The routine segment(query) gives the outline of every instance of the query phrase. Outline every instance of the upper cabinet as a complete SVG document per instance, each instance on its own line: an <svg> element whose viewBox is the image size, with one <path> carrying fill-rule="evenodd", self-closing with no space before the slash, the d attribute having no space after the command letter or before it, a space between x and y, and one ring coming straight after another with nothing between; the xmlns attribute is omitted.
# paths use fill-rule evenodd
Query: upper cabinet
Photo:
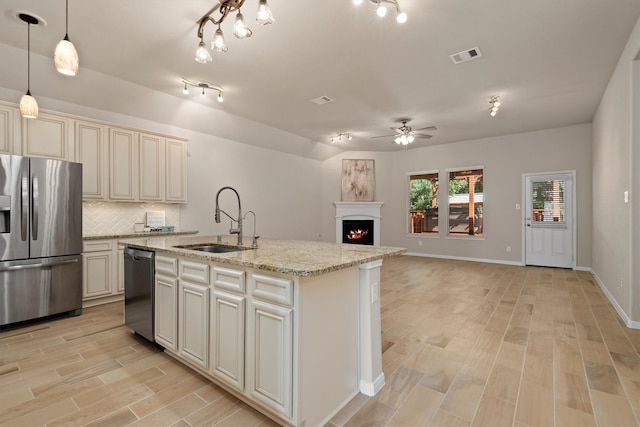
<svg viewBox="0 0 640 427"><path fill-rule="evenodd" d="M22 148L22 155L33 157L40 157L70 161L74 161L73 141L69 137L69 119L56 115L44 113L40 113L37 119L23 119Z"/></svg>
<svg viewBox="0 0 640 427"><path fill-rule="evenodd" d="M4 105L0 105L0 154L11 154L13 151L14 131L14 123L15 117L19 116L19 112L16 108Z"/></svg>
<svg viewBox="0 0 640 427"><path fill-rule="evenodd" d="M0 101L0 154L8 154L57 159L83 163L83 200L180 203L187 203L187 140L177 137L147 132L113 125L80 117L41 111L37 119L23 119L17 106Z"/></svg>
<svg viewBox="0 0 640 427"><path fill-rule="evenodd" d="M186 203L187 199L187 156L186 141L182 140L166 138L165 156L166 172L165 179L165 198L166 202L177 203Z"/></svg>
<svg viewBox="0 0 640 427"><path fill-rule="evenodd" d="M110 186L109 199L116 201L137 201L137 190L138 174L137 165L138 132L132 131L127 129L113 128L109 128L109 153L110 175L109 180Z"/></svg>
<svg viewBox="0 0 640 427"><path fill-rule="evenodd" d="M83 163L83 199L105 200L108 193L108 180L107 145L107 132L104 126L92 122L76 121L75 126L74 133L76 145L76 161Z"/></svg>

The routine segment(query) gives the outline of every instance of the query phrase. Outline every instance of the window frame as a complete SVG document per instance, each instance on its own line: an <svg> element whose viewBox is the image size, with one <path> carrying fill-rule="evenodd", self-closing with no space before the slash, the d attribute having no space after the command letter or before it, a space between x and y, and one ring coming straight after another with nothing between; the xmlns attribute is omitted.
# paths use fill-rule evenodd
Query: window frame
<svg viewBox="0 0 640 427"><path fill-rule="evenodd" d="M449 168L445 169L446 181L446 187L447 191L446 196L441 195L443 203L439 203L439 209L444 209L446 218L446 230L445 237L448 239L483 240L486 238L486 233L484 225L484 218L486 199L486 192L484 188L486 181L486 167L483 165L472 165L472 166ZM469 170L482 170L483 197L482 206L483 221L482 222L482 235L471 235L460 233L450 233L450 208L449 199L450 177L451 173L454 172L468 171Z"/></svg>
<svg viewBox="0 0 640 427"><path fill-rule="evenodd" d="M440 196L441 191L438 191L437 197L438 225L438 231L434 232L430 232L412 233L410 221L411 202L410 185L412 176L421 175L437 175L438 179L438 188L442 189L440 169L429 169L427 170L422 170L418 171L406 172L405 185L405 195L406 199L405 206L405 229L407 237L432 238L440 238L440 232L441 222L440 224L441 202Z"/></svg>

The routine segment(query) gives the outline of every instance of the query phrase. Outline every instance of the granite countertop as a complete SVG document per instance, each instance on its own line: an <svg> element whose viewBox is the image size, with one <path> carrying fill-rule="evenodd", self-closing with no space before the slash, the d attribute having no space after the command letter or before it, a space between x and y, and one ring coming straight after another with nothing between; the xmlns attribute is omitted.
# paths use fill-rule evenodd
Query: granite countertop
<svg viewBox="0 0 640 427"><path fill-rule="evenodd" d="M176 256L184 256L205 261L211 261L306 277L317 276L353 266L401 254L406 252L406 248L343 244L315 241L285 240L262 238L258 240L258 249L249 249L226 253L210 253L174 247L178 245L194 245L210 243L216 243L218 236L198 236L194 237L150 237L146 239L126 240L118 242L134 248L145 249ZM237 236L222 236L223 245L235 246L237 242ZM243 246L250 247L251 237L243 239Z"/></svg>
<svg viewBox="0 0 640 427"><path fill-rule="evenodd" d="M127 232L117 232L106 234L93 234L83 235L83 240L87 241L88 240L112 239L125 238L147 238L151 236L169 236L182 235L197 234L199 231L178 231L166 232L158 231L138 232L131 231Z"/></svg>

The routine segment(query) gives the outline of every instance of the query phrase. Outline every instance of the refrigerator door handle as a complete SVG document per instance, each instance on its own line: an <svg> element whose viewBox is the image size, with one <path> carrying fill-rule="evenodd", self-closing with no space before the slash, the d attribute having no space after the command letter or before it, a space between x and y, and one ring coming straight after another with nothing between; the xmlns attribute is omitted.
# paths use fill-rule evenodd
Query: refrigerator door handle
<svg viewBox="0 0 640 427"><path fill-rule="evenodd" d="M48 262L30 264L12 265L13 266L0 267L0 272L5 271L25 270L29 269L46 268L60 265L76 263L79 261L76 259L67 259L67 260Z"/></svg>
<svg viewBox="0 0 640 427"><path fill-rule="evenodd" d="M39 183L37 177L33 177L32 180L32 236L32 240L38 240L38 227L39 205Z"/></svg>
<svg viewBox="0 0 640 427"><path fill-rule="evenodd" d="M23 175L21 179L21 207L20 218L21 224L21 240L26 242L27 238L28 225L29 203L29 189L28 180L27 176Z"/></svg>

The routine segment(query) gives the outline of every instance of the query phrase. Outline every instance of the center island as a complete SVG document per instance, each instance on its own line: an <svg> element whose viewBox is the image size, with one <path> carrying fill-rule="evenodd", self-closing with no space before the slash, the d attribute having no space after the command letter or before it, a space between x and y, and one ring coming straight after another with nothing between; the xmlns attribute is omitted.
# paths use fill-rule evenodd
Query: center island
<svg viewBox="0 0 640 427"><path fill-rule="evenodd" d="M406 252L404 248L342 244L313 241L260 239L258 248L252 248L250 237L239 247L235 236L194 236L188 237L154 237L119 241L128 247L155 252L155 341L168 354L189 366L248 404L283 425L306 426L324 425L359 392L373 396L383 387L380 313L380 269L383 259ZM199 250L202 246L210 246L207 250L232 250L216 253Z"/></svg>

